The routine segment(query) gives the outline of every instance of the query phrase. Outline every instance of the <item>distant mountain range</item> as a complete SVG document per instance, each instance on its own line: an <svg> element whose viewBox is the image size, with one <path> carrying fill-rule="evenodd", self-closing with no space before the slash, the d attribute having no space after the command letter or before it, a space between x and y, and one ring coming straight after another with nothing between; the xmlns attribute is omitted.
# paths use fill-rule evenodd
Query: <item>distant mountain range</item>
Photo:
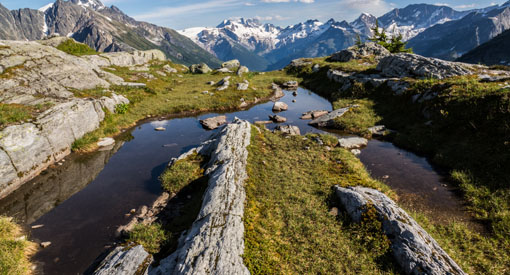
<svg viewBox="0 0 510 275"><path fill-rule="evenodd" d="M204 50L188 38L169 28L161 27L151 24L137 21L125 14L115 6L107 7L97 0L74 0L66 1L58 0L55 2L47 5L38 10L29 9L9 10L0 4L0 39L9 40L38 40L47 36L58 35L71 37L80 42L85 43L97 50L106 52L154 49L160 49L166 54L168 58L176 62L186 64L205 62L212 66L218 66L221 62L212 54Z"/></svg>
<svg viewBox="0 0 510 275"><path fill-rule="evenodd" d="M500 34L506 30L510 29L510 1L500 6L496 5L485 9L472 11L460 19L451 21L433 26L425 30L413 38L409 40L409 46L413 48L415 52L425 56L435 57L447 60L453 60L460 57L464 54L486 42Z"/></svg>
<svg viewBox="0 0 510 275"><path fill-rule="evenodd" d="M381 27L392 33L401 33L406 40L413 38L432 26L446 22L460 19L467 15L469 11L458 12L449 7L423 4L416 4L400 9L396 9L378 18L365 12L352 22L330 20L325 23L314 20L309 20L305 22L283 28L269 24L262 24L254 19L239 19L225 20L216 27L206 28L191 28L180 31L180 33L190 38L203 48L221 59L237 58L252 68L260 70L281 68L288 64L293 58L324 56L353 45L358 35L364 40L371 36L373 27L378 19Z"/></svg>
<svg viewBox="0 0 510 275"><path fill-rule="evenodd" d="M458 11L446 6L423 4L415 4L399 9L395 9L379 17L364 13L352 22L330 20L324 23L317 20L310 20L283 28L272 24L262 24L257 20L244 18L225 20L215 27L199 27L176 31L172 29L134 20L114 6L106 7L98 0L58 0L38 10L24 9L10 11L0 4L0 39L35 40L58 34L71 37L90 46L99 51L127 51L135 49L143 50L157 48L163 50L169 58L175 62L186 64L205 62L214 67L218 66L222 60L238 59L252 70L263 71L283 68L294 58L326 56L353 45L359 35L363 41L372 35L372 29L378 21L381 28L392 34L400 33L416 53L426 56L454 60L494 38L510 28L510 1L501 5L495 5L482 9ZM489 59L485 57L476 61Z"/></svg>
<svg viewBox="0 0 510 275"><path fill-rule="evenodd" d="M489 41L481 45L476 48L465 54L456 61L458 61L476 64L497 65L505 65L510 66L510 29L502 33Z"/></svg>

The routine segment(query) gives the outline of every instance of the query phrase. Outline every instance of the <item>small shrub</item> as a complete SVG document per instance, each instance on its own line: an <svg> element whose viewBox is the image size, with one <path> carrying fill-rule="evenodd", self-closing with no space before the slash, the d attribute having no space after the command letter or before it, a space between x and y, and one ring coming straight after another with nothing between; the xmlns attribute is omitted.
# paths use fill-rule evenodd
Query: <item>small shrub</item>
<svg viewBox="0 0 510 275"><path fill-rule="evenodd" d="M95 50L91 48L87 45L82 43L79 43L72 39L68 39L57 46L57 49L69 54L77 56L92 55L98 54Z"/></svg>
<svg viewBox="0 0 510 275"><path fill-rule="evenodd" d="M125 114L128 110L129 105L124 103L116 105L115 109L115 113L120 114Z"/></svg>

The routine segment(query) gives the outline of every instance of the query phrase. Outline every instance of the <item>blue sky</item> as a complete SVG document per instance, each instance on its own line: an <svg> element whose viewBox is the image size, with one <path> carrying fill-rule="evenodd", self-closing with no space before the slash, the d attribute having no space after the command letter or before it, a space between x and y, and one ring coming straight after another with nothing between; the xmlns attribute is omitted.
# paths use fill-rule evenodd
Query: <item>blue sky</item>
<svg viewBox="0 0 510 275"><path fill-rule="evenodd" d="M430 1L424 0L419 1L413 0L102 0L105 5L115 5L129 15L137 19L176 29L201 26L216 26L224 19L237 17L258 18L263 22L270 22L276 25L285 26L311 19L318 19L324 22L330 18L350 21L358 17L361 12L367 12L379 16L394 8L402 7L416 3L423 3L447 5L453 8L460 10L475 8L480 8L495 4L501 4L505 2L501 0L434 0ZM0 0L0 3L10 9L16 9L25 7L38 8L55 0Z"/></svg>

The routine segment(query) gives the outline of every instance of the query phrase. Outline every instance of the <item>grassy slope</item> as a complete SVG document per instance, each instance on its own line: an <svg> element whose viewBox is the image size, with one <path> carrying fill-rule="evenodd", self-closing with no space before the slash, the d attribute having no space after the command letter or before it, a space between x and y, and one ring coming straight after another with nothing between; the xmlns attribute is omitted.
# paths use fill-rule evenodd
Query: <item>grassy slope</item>
<svg viewBox="0 0 510 275"><path fill-rule="evenodd" d="M468 243L463 238L473 241L472 249L477 251L476 255L482 253L481 257L469 257L473 265L485 268L495 274L494 270L509 272L510 227L510 174L504 167L510 167L510 145L508 139L510 135L510 90L501 90L500 83L480 83L473 77L460 77L444 80L423 80L413 81L411 88L402 96L396 97L383 88L375 90L358 85L352 90L342 93L337 92L338 85L329 81L325 75L328 69L333 66L352 71L371 70L370 66L360 66L356 64L329 63L322 59L311 60L326 65L319 73L312 73L311 65L298 71L290 71L304 78L304 85L331 99L335 108L343 107L352 103L360 104L361 108L337 121L337 127L355 133L367 135L366 128L376 124L383 124L399 132L392 139L397 144L408 149L427 155L436 163L450 169L452 178L462 190L469 207L476 217L489 224L492 230L490 236L481 237L467 229L453 226L449 229L430 229L444 234L439 237L464 251ZM419 103L411 104L412 95L423 94L430 91L439 93L435 99ZM485 254L482 247L496 247ZM496 257L497 249L505 251ZM480 271L484 269L474 269Z"/></svg>
<svg viewBox="0 0 510 275"><path fill-rule="evenodd" d="M30 273L30 264L28 259L34 248L33 244L27 241L22 235L20 227L12 222L11 219L0 216L0 274L18 275Z"/></svg>
<svg viewBox="0 0 510 275"><path fill-rule="evenodd" d="M74 143L73 149L86 151L94 148L94 143L102 137L118 134L121 129L130 127L136 122L149 116L160 116L188 112L196 112L230 110L238 109L242 98L247 102L254 102L255 98L259 99L268 97L272 94L271 83L275 81L279 82L293 78L282 72L273 72L264 74L253 72L246 74L241 77L231 75L231 87L223 91L215 91L216 86L205 84L209 81L219 81L228 74L213 74L195 75L188 73L174 74L165 77L155 73L168 63L154 63L150 68L155 79L150 80L140 77L140 72L132 71L126 68L116 67L111 72L123 77L125 80L146 83L148 88L137 88L113 87L111 90L128 98L131 102L125 114L108 114L100 128L86 135ZM248 80L251 87L246 91L236 91L236 83ZM87 91L82 94L96 95L97 91ZM181 65L169 64L178 70L182 70ZM209 94L203 94L202 91L209 91Z"/></svg>
<svg viewBox="0 0 510 275"><path fill-rule="evenodd" d="M252 144L249 149L249 158L246 207L245 212L245 261L252 274L364 274L399 273L399 269L394 264L386 243L387 239L380 233L380 226L369 214L361 225L351 224L343 212L337 217L328 213L331 207L337 206L337 201L330 187L338 183L343 186L362 185L378 189L395 198L388 187L372 179L360 161L349 152L339 147L329 151L313 142L309 135L306 141L301 136L288 138L265 131L259 134L255 129L252 133ZM509 272L510 253L508 244L497 239L484 237L467 229L465 225L455 222L449 225L435 225L422 215L409 211L411 215L430 233L456 262L469 274L504 274Z"/></svg>

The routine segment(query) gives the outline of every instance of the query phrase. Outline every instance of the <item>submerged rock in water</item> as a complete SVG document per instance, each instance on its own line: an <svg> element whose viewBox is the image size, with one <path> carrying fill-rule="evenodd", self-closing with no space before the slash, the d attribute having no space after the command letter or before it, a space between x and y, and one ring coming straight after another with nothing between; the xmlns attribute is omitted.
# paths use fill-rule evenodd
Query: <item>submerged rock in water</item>
<svg viewBox="0 0 510 275"><path fill-rule="evenodd" d="M269 115L269 120L270 118L273 122L280 123L286 122L287 120L286 118L278 115Z"/></svg>
<svg viewBox="0 0 510 275"><path fill-rule="evenodd" d="M211 130L215 129L222 125L227 123L227 117L225 116L219 116L215 117L209 118L202 120L200 120L200 122L204 128Z"/></svg>
<svg viewBox="0 0 510 275"><path fill-rule="evenodd" d="M335 192L340 201L351 218L356 222L360 222L366 207L374 207L377 212L378 218L381 222L383 231L388 237L391 242L391 249L396 260L406 274L465 274L462 270L427 232L411 217L392 200L378 190L362 187L353 187L343 188L339 186L335 186Z"/></svg>

